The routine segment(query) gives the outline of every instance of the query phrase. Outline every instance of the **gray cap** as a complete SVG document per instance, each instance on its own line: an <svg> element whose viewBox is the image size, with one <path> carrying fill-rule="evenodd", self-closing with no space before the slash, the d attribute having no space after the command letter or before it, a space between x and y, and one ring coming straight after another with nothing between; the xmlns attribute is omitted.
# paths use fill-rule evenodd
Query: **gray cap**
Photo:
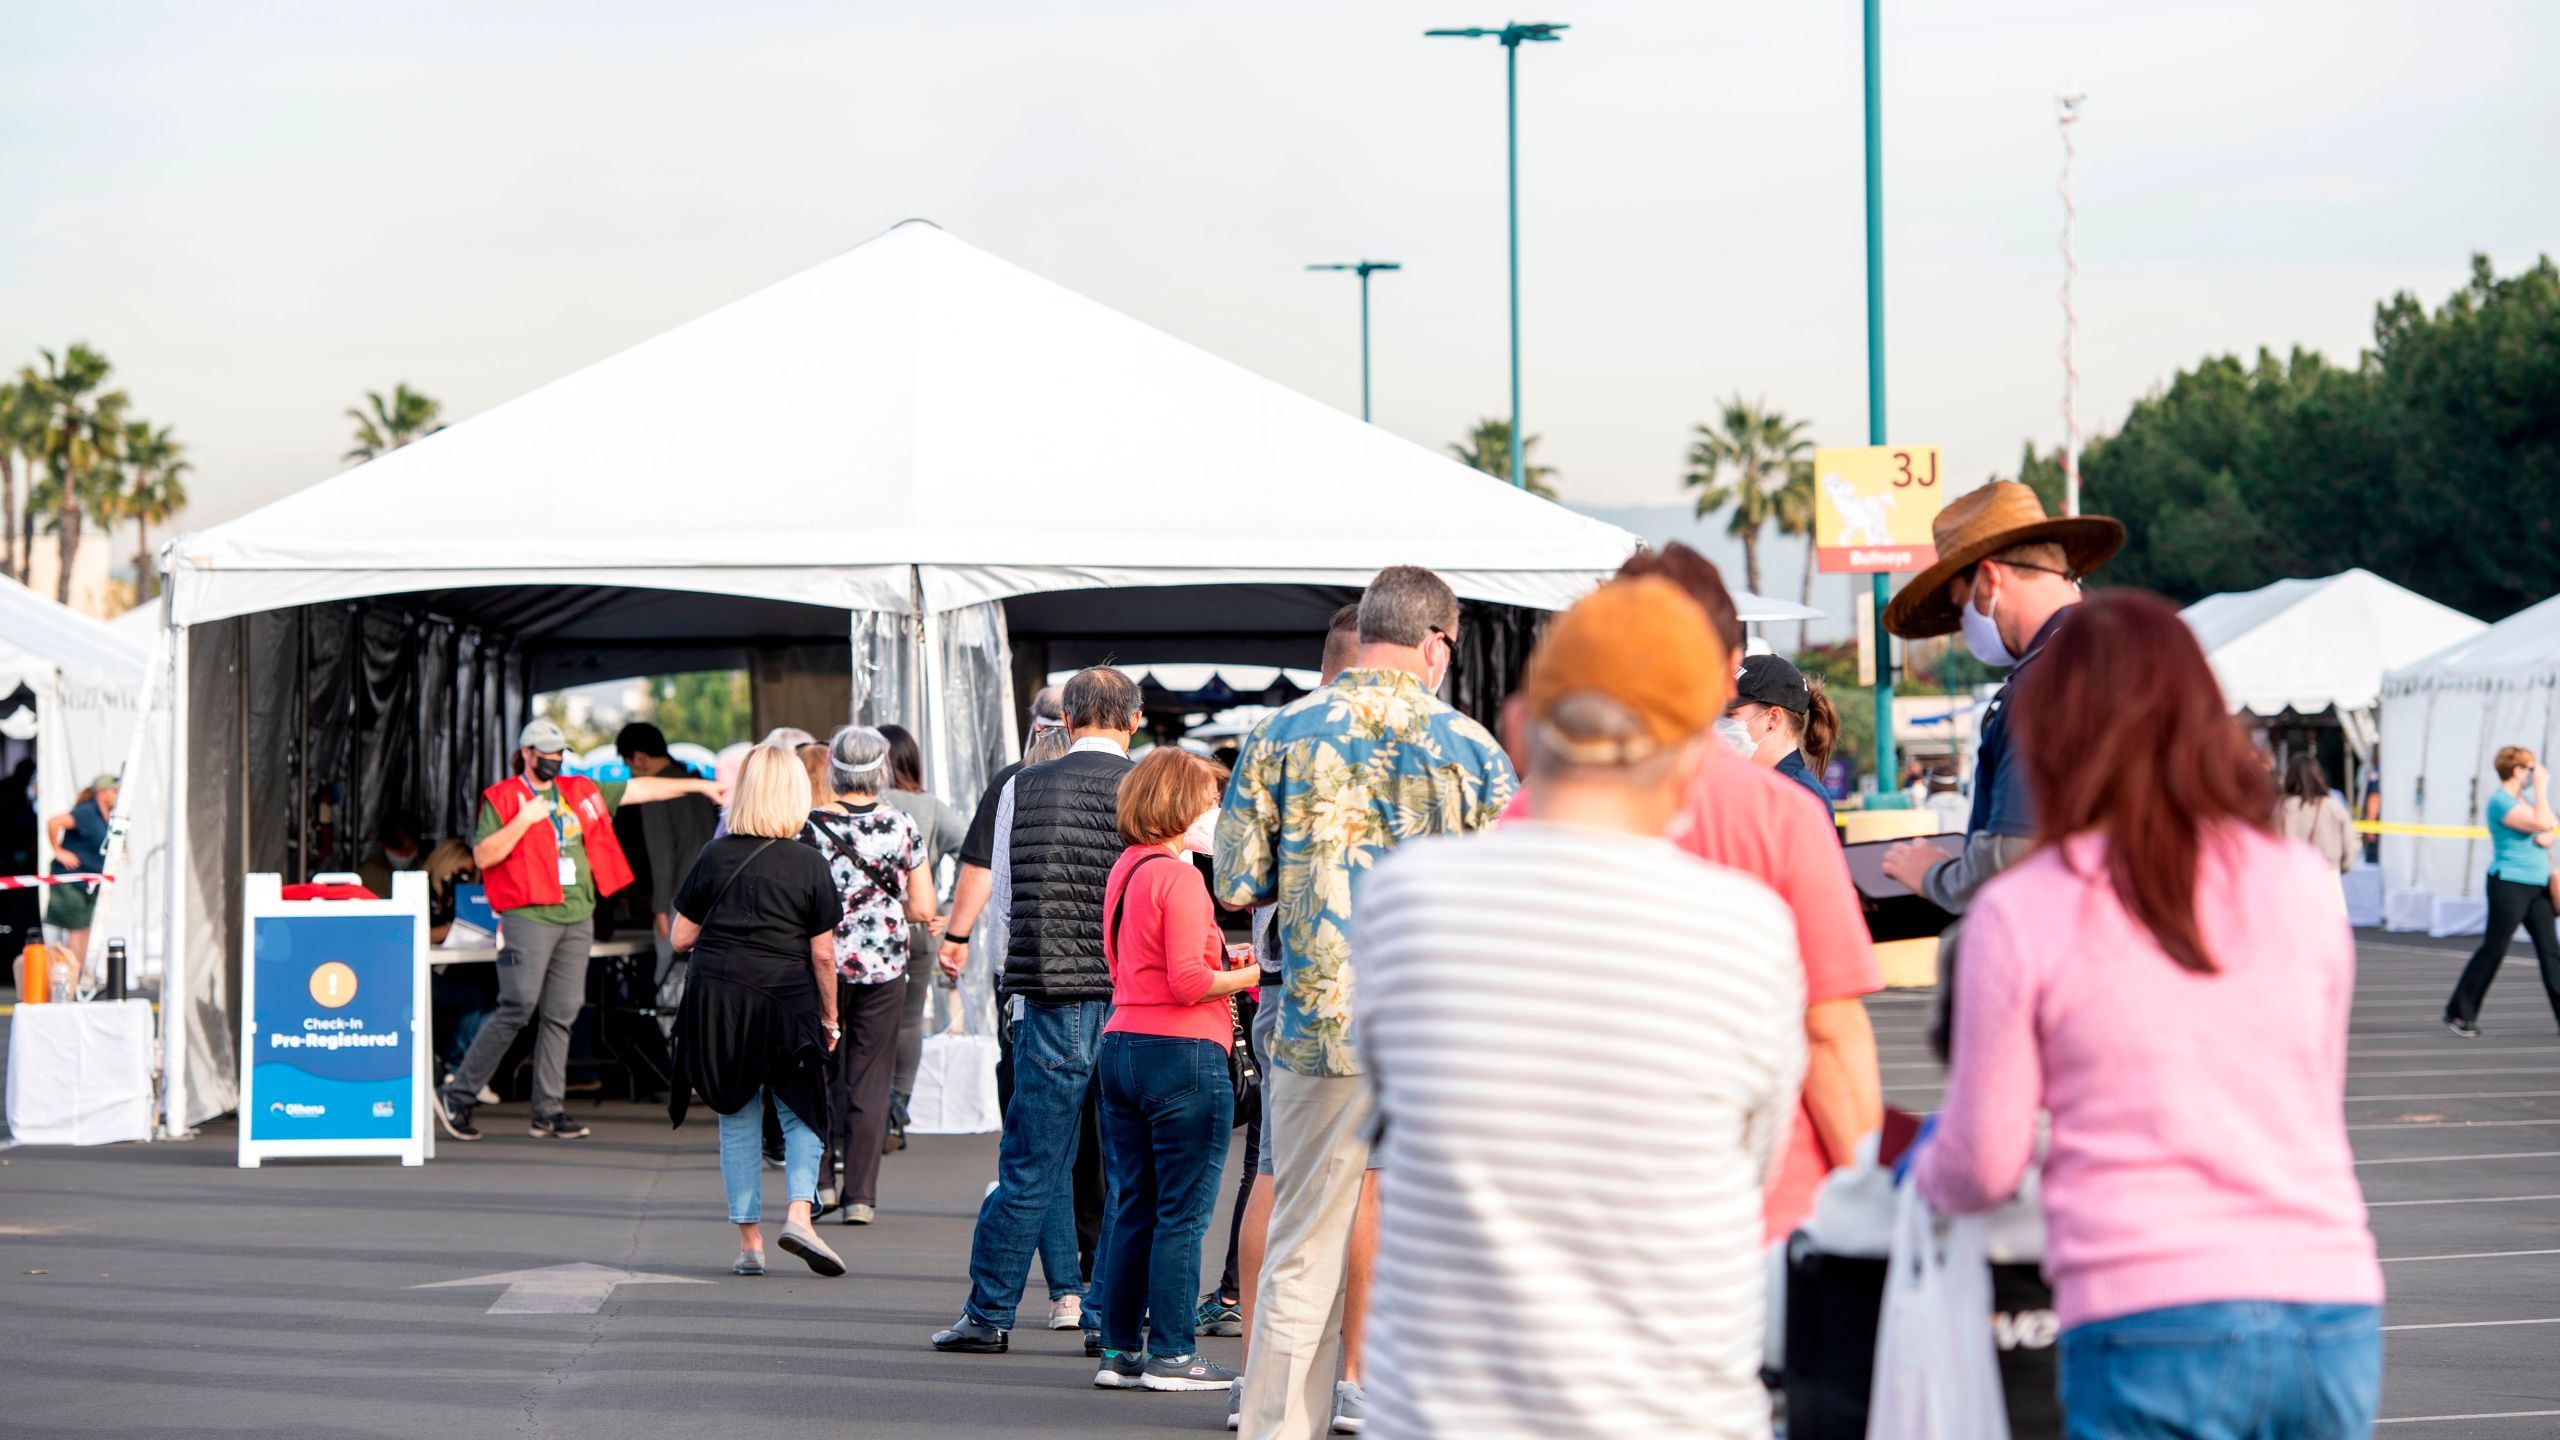
<svg viewBox="0 0 2560 1440"><path fill-rule="evenodd" d="M520 733L519 747L528 747L543 753L565 752L569 747L568 740L558 725L548 719L538 718L525 725Z"/></svg>

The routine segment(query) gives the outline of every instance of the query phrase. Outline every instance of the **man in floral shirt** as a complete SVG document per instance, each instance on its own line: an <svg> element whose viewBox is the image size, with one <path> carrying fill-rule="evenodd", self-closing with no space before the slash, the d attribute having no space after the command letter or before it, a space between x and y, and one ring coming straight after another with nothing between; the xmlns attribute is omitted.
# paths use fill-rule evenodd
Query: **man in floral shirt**
<svg viewBox="0 0 2560 1440"><path fill-rule="evenodd" d="M1359 659L1332 684L1276 713L1246 742L1216 826L1216 899L1235 908L1274 902L1282 975L1264 1099L1275 1159L1273 1213L1253 1325L1253 1351L1241 1398L1241 1432L1255 1440L1314 1440L1334 1418L1332 1351L1351 1228L1366 1158L1370 1100L1353 1045L1353 921L1359 884L1377 859L1407 839L1487 827L1510 801L1517 781L1494 736L1435 696L1453 659L1460 609L1451 588L1428 570L1400 565L1380 572L1359 602Z"/></svg>

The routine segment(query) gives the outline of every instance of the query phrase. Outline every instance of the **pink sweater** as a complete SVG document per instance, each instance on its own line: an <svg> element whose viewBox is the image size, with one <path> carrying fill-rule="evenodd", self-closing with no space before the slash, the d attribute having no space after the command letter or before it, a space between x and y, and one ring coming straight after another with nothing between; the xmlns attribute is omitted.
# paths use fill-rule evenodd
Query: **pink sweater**
<svg viewBox="0 0 2560 1440"><path fill-rule="evenodd" d="M2202 1301L2379 1304L2383 1286L2341 1111L2355 954L2335 871L2304 845L2236 828L2207 841L2197 898L2201 937L2220 972L2200 975L2180 968L2121 907L2103 876L2104 839L2089 835L2036 855L1987 884L1970 908L1959 944L1953 1069L1938 1130L1915 1164L1920 1192L1943 1213L1980 1212L2013 1195L2034 1154L2039 1109L2052 1115L2041 1189L2048 1230L2045 1266L2063 1326Z"/></svg>

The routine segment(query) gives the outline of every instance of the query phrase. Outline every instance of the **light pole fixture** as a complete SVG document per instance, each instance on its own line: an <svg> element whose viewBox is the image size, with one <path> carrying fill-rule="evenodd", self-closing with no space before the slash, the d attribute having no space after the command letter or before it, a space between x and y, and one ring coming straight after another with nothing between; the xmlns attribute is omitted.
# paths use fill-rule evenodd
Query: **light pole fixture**
<svg viewBox="0 0 2560 1440"><path fill-rule="evenodd" d="M1401 270L1398 262L1380 262L1363 259L1355 262L1307 265L1309 271L1349 271L1357 274L1360 286L1360 308L1362 415L1364 422L1371 420L1370 308L1369 297L1369 277L1373 272Z"/></svg>
<svg viewBox="0 0 2560 1440"><path fill-rule="evenodd" d="M1521 408L1521 364L1520 325L1517 133L1517 56L1521 44L1558 41L1567 24L1537 23L1510 23L1498 28L1476 27L1428 30L1425 37L1497 38L1505 51L1507 99L1507 141L1511 386L1511 483L1525 489L1525 452L1527 441Z"/></svg>

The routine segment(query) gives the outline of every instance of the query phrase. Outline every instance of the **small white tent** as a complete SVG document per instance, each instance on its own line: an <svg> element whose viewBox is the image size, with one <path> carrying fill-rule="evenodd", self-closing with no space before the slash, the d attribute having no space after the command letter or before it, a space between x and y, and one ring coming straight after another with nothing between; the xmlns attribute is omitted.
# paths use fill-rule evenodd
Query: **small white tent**
<svg viewBox="0 0 2560 1440"><path fill-rule="evenodd" d="M2382 702L2384 814L2390 820L2445 826L2480 826L2490 791L2498 783L2491 763L2497 749L2522 744L2550 763L2560 752L2560 596L2555 596L2384 677ZM2382 860L2386 881L2394 890L2425 892L2439 898L2481 896L2488 855L2486 840L2385 835Z"/></svg>
<svg viewBox="0 0 2560 1440"><path fill-rule="evenodd" d="M38 772L35 799L40 818L69 811L78 791L98 775L118 772L124 765L143 686L148 650L100 622L32 592L14 580L0 579L0 697L27 685L36 702Z"/></svg>
<svg viewBox="0 0 2560 1440"><path fill-rule="evenodd" d="M2359 568L2326 577L2280 580L2252 591L2213 594L2181 612L2200 640L2231 707L2268 718L2290 711L2309 716L2334 708L2342 713L2368 710L2378 702L2384 673L2481 633L2486 624Z"/></svg>
<svg viewBox="0 0 2560 1440"><path fill-rule="evenodd" d="M279 829L325 811L345 831L365 823L338 779L435 748L421 793L470 796L503 758L529 688L717 665L791 646L854 672L854 714L919 722L930 777L960 796L1011 746L1015 650L1039 667L1196 661L1310 665L1329 610L1390 563L1430 565L1471 603L1552 610L1579 596L1637 545L1630 533L1537 499L910 221L828 262L416 443L165 550L172 644L169 833L184 881L170 900L169 1107L173 1126L191 1126L232 1103L230 906L243 868L285 868ZM385 730L320 768L310 715L378 717ZM326 650L350 681L289 693ZM1525 640L1514 623L1485 665L1515 664Z"/></svg>

